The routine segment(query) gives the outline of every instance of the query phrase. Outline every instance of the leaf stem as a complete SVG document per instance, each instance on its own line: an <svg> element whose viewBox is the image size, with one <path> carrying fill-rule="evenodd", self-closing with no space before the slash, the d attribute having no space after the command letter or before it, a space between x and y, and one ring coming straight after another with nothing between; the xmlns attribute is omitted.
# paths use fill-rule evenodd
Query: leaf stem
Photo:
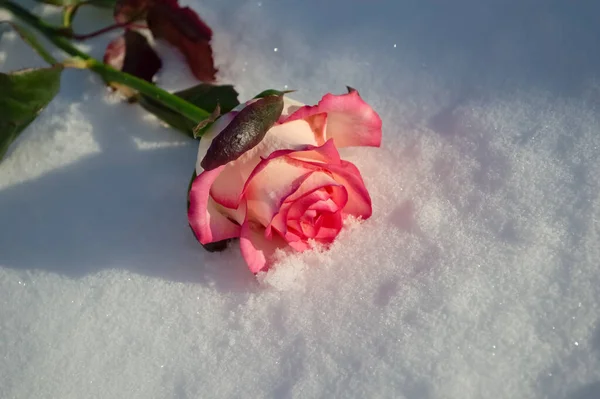
<svg viewBox="0 0 600 399"><path fill-rule="evenodd" d="M78 3L74 5L67 6L63 9L62 18L62 23L64 28L71 29L72 23L76 13L81 5L87 3Z"/></svg>
<svg viewBox="0 0 600 399"><path fill-rule="evenodd" d="M115 69L99 61L72 45L68 39L62 36L61 28L57 28L49 24L19 5L9 0L0 0L0 8L5 8L24 22L32 26L42 34L56 46L68 54L86 61L85 63L89 69L108 81L126 85L154 99L169 108L197 123L210 117L210 113L186 101L179 97L159 88L153 84L129 74Z"/></svg>
<svg viewBox="0 0 600 399"><path fill-rule="evenodd" d="M77 34L73 33L70 37L76 40L81 41L89 39L111 31L117 29L129 27L130 23L128 22L126 23L116 23L100 29L96 31L85 34Z"/></svg>
<svg viewBox="0 0 600 399"><path fill-rule="evenodd" d="M100 29L96 31L85 34L76 34L71 31L69 37L75 40L81 41L89 39L117 29L126 28L138 27L144 28L148 28L145 26L136 25L135 22L142 14L142 11L136 15L132 16L127 22L119 22ZM79 3L78 5L85 4L83 3Z"/></svg>

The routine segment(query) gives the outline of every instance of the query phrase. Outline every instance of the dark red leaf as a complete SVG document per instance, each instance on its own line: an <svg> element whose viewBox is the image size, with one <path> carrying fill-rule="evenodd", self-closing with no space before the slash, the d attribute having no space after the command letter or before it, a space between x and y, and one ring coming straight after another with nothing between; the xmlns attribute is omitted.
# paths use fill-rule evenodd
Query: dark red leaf
<svg viewBox="0 0 600 399"><path fill-rule="evenodd" d="M133 30L126 30L124 35L110 42L106 50L104 57L104 62L114 68L141 78L147 81L152 82L155 75L162 66L162 62L154 50L143 35ZM125 93L129 95L131 91Z"/></svg>
<svg viewBox="0 0 600 399"><path fill-rule="evenodd" d="M210 43L212 36L212 31L199 17L193 10L188 7L181 8L175 0L156 0L152 6L148 8L147 17L147 23L154 37L163 39L179 49L183 54L195 77L201 81L208 82L214 82L216 71L213 61L212 49Z"/></svg>

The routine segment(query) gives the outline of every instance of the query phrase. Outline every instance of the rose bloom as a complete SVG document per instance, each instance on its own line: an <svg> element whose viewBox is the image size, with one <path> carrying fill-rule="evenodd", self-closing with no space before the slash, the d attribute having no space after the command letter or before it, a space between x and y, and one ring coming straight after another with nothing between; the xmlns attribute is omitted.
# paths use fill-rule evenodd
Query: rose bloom
<svg viewBox="0 0 600 399"><path fill-rule="evenodd" d="M367 220L372 214L371 200L360 173L355 165L340 158L337 148L352 146L380 146L382 135L382 122L377 113L361 98L356 90L344 95L326 94L316 106L307 106L284 97L284 108L280 119L268 132L259 144L235 160L207 172L200 165L212 141L247 103L218 119L201 138L196 167L197 176L192 185L189 195L190 204L188 212L189 222L198 240L203 244L239 237L241 253L253 274L270 267L272 256L276 249L290 247L298 251L309 249L312 243L328 244L332 242L341 230L344 217L350 215Z"/></svg>

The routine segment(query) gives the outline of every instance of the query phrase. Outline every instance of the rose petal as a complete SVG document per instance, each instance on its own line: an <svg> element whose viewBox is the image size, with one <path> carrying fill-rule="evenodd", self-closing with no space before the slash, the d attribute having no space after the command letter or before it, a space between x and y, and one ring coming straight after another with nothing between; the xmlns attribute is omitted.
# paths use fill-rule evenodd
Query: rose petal
<svg viewBox="0 0 600 399"><path fill-rule="evenodd" d="M189 194L190 204L188 211L188 221L199 241L203 244L207 244L213 242L240 236L240 226L232 222L225 214L221 213L218 205L210 198L209 191L211 185L223 168L223 167L207 172L203 172L194 180Z"/></svg>
<svg viewBox="0 0 600 399"><path fill-rule="evenodd" d="M306 213L302 216L306 219L310 220L314 220L318 215L317 210L311 209L310 208L305 212ZM311 207L312 209L312 206Z"/></svg>
<svg viewBox="0 0 600 399"><path fill-rule="evenodd" d="M329 199L316 202L311 205L305 213L306 214L309 212L314 212L315 216L320 213L326 212L331 213L337 212L340 208L336 202L330 198Z"/></svg>
<svg viewBox="0 0 600 399"><path fill-rule="evenodd" d="M291 246L300 251L311 247L307 240L313 239L318 242L325 244L331 243L339 233L342 227L342 212L338 211L339 207L330 199L326 201L318 200L307 208L318 207L328 204L324 207L325 211L320 213L312 222L305 219L306 213L303 213L301 218L297 219L293 219L292 213L297 215L302 212L310 201L318 197L315 191L303 197L299 200L295 202L293 208L299 209L300 212L289 212L284 235L289 242ZM342 189L346 190L342 187L338 187Z"/></svg>
<svg viewBox="0 0 600 399"><path fill-rule="evenodd" d="M342 186L329 186L318 187L295 200L293 204L289 209L287 215L287 219L296 220L301 218L309 210L318 210L321 212L334 212L344 207L346 203L347 199L346 189ZM323 187L329 188L332 192L328 193Z"/></svg>
<svg viewBox="0 0 600 399"><path fill-rule="evenodd" d="M307 242L300 240L296 241L289 241L289 246L293 248L295 250L299 252L302 252L306 250L310 249L310 245ZM287 235L286 238L287 240Z"/></svg>
<svg viewBox="0 0 600 399"><path fill-rule="evenodd" d="M317 241L323 243L330 243L336 238L340 231L343 225L342 216L341 212L336 212L325 215L322 219L322 222L318 232L314 238Z"/></svg>
<svg viewBox="0 0 600 399"><path fill-rule="evenodd" d="M316 235L317 231L317 226L307 222L300 222L301 229L304 236L304 237L309 239L314 237Z"/></svg>
<svg viewBox="0 0 600 399"><path fill-rule="evenodd" d="M312 165L283 156L272 159L264 159L253 172L242 194L246 199L252 214L252 220L258 221L265 226L269 226L278 212L280 212L284 201L293 201L308 192L314 191L319 188L327 186L340 186L328 173L320 171L312 171L304 167ZM269 229L266 234L271 234Z"/></svg>
<svg viewBox="0 0 600 399"><path fill-rule="evenodd" d="M284 199L296 190L309 175L313 173L309 170L305 169L300 165L290 163L288 157L280 157L275 159L263 160L256 168L244 189L243 194L248 203L248 207L252 214L252 219L258 221L266 226L270 223L274 215L278 212Z"/></svg>
<svg viewBox="0 0 600 399"><path fill-rule="evenodd" d="M284 124L276 125L271 128L265 137L257 147L256 153L265 158L275 151L287 149L292 150L298 150L303 149L308 145L316 145L317 143L314 133L309 123L304 120L297 120Z"/></svg>
<svg viewBox="0 0 600 399"><path fill-rule="evenodd" d="M251 174L253 170L260 161L260 158L242 155L241 157L234 161L224 165L224 170L215 181L211 188L211 195L217 203L227 208L236 209L239 205L242 191L248 178Z"/></svg>
<svg viewBox="0 0 600 399"><path fill-rule="evenodd" d="M371 216L372 212L371 199L360 173L356 166L349 162L339 159L339 154L331 138L322 147L317 147L307 146L307 150L297 152L286 150L278 151L272 154L271 157L276 157L285 155L289 158L300 159L304 159L303 167L308 169L312 166L330 172L337 183L344 186L348 189L348 193L349 199L344 212L365 219ZM303 190L299 190L291 197L286 200L294 200L308 191L308 187ZM321 162L311 162L319 157L323 157L320 159L327 165L321 165ZM337 155L337 160L333 158Z"/></svg>
<svg viewBox="0 0 600 399"><path fill-rule="evenodd" d="M274 215L270 223L267 225L265 233L268 238L272 235L272 229L277 230L281 235L285 235L287 231L287 227L286 222L287 213L291 205L284 203L279 210L278 213Z"/></svg>
<svg viewBox="0 0 600 399"><path fill-rule="evenodd" d="M337 185L326 185L313 187L312 191L304 192L303 196L290 195L282 205L280 210L272 219L271 223L267 226L266 233L267 235L271 234L271 230L275 229L287 239L289 240L288 235L291 229L296 229L297 239L302 239L301 227L298 221L311 207L321 207L320 203L330 201L334 202L336 211L344 207L347 201L347 192L345 187ZM308 184L304 187L310 187ZM291 200L288 198L296 198Z"/></svg>
<svg viewBox="0 0 600 399"><path fill-rule="evenodd" d="M336 181L334 177L324 171L320 171L312 173L303 180L300 183L296 190L285 198L285 202L295 202L306 195L311 194L318 196L323 195L319 191L325 187L343 187L340 183ZM313 202L324 199L329 197L317 197Z"/></svg>
<svg viewBox="0 0 600 399"><path fill-rule="evenodd" d="M327 219L330 214L339 213L346 203L347 199L346 189L342 186L328 187L328 190L321 188L307 194L295 201L287 214L286 226L296 227L296 221L299 221L299 225L304 239L316 237L322 225ZM319 210L317 218L307 218L307 213L317 209Z"/></svg>
<svg viewBox="0 0 600 399"><path fill-rule="evenodd" d="M285 121L286 123L300 119L305 119L313 115L321 113L327 113L326 139L333 138L337 147L339 148L351 146L369 146L380 147L382 136L382 122L379 116L360 96L357 91L341 95L326 94L316 106L304 106L289 116Z"/></svg>
<svg viewBox="0 0 600 399"><path fill-rule="evenodd" d="M340 162L339 155L331 140L322 147L307 146L303 151L284 150L276 151L259 163L250 176L242 193L243 196L249 189L254 191L250 200L259 198L262 191L262 198L269 204L264 211L262 222L272 219L274 214L282 207L282 199L292 201L310 191L329 185L338 185L328 173L322 173L326 169L314 162L305 162L300 159L325 161L329 160L336 164ZM312 176L315 172L320 172L320 175Z"/></svg>
<svg viewBox="0 0 600 399"><path fill-rule="evenodd" d="M287 96L284 95L284 107L281 115L280 120L281 121L285 120L287 117L296 111L304 106L305 106L305 104L292 99Z"/></svg>
<svg viewBox="0 0 600 399"><path fill-rule="evenodd" d="M341 159L339 153L332 139L330 139L321 146L307 145L303 148L292 150L287 149L274 151L267 159L271 159L283 156L286 156L295 160L306 161L317 167L315 168L309 165L305 166L314 170L322 170L323 166L317 164L341 164Z"/></svg>
<svg viewBox="0 0 600 399"><path fill-rule="evenodd" d="M286 124L285 129L280 125L272 127L260 143L255 147L245 153L236 160L225 165L225 169L221 175L214 183L211 189L211 194L216 202L226 207L234 209L238 206L244 186L252 172L261 160L261 157L267 157L276 150L293 150L306 148L308 144L317 144L314 135L309 125L306 121L297 121ZM203 156L210 145L208 138L204 145L206 149L198 154ZM223 129L219 126L219 132Z"/></svg>
<svg viewBox="0 0 600 399"><path fill-rule="evenodd" d="M327 186L345 186L343 198L335 200L337 204L344 207L343 212L367 219L372 214L371 199L357 168L349 162L339 160L339 155L333 144L333 140L329 140L326 144L320 147L307 146L303 151L280 150L275 152L259 163L250 176L242 193L247 197L249 205L255 219L267 227L266 233L268 237L271 233L271 227L276 229L285 236L287 215L289 208L282 202L293 202L306 194ZM331 159L334 155L338 156L332 163L324 165L316 162L301 161L292 157L310 158Z"/></svg>
<svg viewBox="0 0 600 399"><path fill-rule="evenodd" d="M297 228L289 228L285 234L285 239L290 247L299 252L301 252L310 249L310 245L306 241L301 238L302 234L300 232L300 228L299 223Z"/></svg>
<svg viewBox="0 0 600 399"><path fill-rule="evenodd" d="M240 246L241 252L251 272L256 273L262 270L266 270L270 265L272 256L277 249L286 247L286 242L280 236L274 235L271 239L267 239L264 234L265 228L246 219L241 228L240 239Z"/></svg>
<svg viewBox="0 0 600 399"><path fill-rule="evenodd" d="M365 219L370 217L372 213L372 207L371 198L366 188L360 173L356 166L349 162L342 160L340 165L328 165L328 170L333 173L335 181L344 186L348 193L348 200L343 210L344 214L348 214Z"/></svg>
<svg viewBox="0 0 600 399"><path fill-rule="evenodd" d="M315 136L315 139L318 145L323 145L327 141L326 139L327 117L327 113L319 113L307 117L303 119L308 123Z"/></svg>

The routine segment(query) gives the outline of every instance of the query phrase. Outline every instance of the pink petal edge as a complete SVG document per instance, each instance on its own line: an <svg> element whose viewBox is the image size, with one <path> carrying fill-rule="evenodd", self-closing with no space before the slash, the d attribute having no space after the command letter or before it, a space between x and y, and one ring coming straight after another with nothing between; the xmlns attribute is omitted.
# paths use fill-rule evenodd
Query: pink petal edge
<svg viewBox="0 0 600 399"><path fill-rule="evenodd" d="M271 128L264 138L257 146L245 153L236 160L228 163L223 171L211 187L211 196L218 204L231 209L236 209L242 198L242 191L246 183L250 181L252 172L264 157L273 158L273 147L285 151L293 151L317 144L317 139L309 123L303 120L299 120L282 126L281 125ZM323 120L324 115L315 117Z"/></svg>
<svg viewBox="0 0 600 399"><path fill-rule="evenodd" d="M382 120L372 107L361 98L357 91L346 94L336 95L329 93L324 96L316 106L304 106L293 113L283 122L285 123L299 119L306 119L316 114L327 113L326 139L333 138L338 148L353 146L367 146L380 147L382 138Z"/></svg>
<svg viewBox="0 0 600 399"><path fill-rule="evenodd" d="M329 140L319 147L308 145L301 149L293 150L287 149L274 151L267 157L262 159L252 172L248 178L240 196L240 198L244 195L252 179L265 168L271 160L281 157L287 156L296 160L305 161L311 165L318 165L311 161L317 161L324 164L341 164L340 156L332 140Z"/></svg>
<svg viewBox="0 0 600 399"><path fill-rule="evenodd" d="M347 189L348 193L348 200L343 210L344 214L349 214L364 219L368 219L372 214L372 203L370 195L365 185L359 170L355 165L347 161L342 161L340 165L331 165L327 168L334 174L334 179Z"/></svg>
<svg viewBox="0 0 600 399"><path fill-rule="evenodd" d="M203 172L194 180L189 194L190 204L188 211L188 221L198 239L202 244L206 244L240 236L240 226L234 223L218 210L218 205L210 197L210 188L213 182L218 177L224 166L212 170Z"/></svg>
<svg viewBox="0 0 600 399"><path fill-rule="evenodd" d="M271 258L276 249L285 247L286 243L279 235L275 235L270 239L264 236L264 227L256 225L246 219L242 225L240 235L240 250L251 272L255 274L261 271L265 271L271 264Z"/></svg>

